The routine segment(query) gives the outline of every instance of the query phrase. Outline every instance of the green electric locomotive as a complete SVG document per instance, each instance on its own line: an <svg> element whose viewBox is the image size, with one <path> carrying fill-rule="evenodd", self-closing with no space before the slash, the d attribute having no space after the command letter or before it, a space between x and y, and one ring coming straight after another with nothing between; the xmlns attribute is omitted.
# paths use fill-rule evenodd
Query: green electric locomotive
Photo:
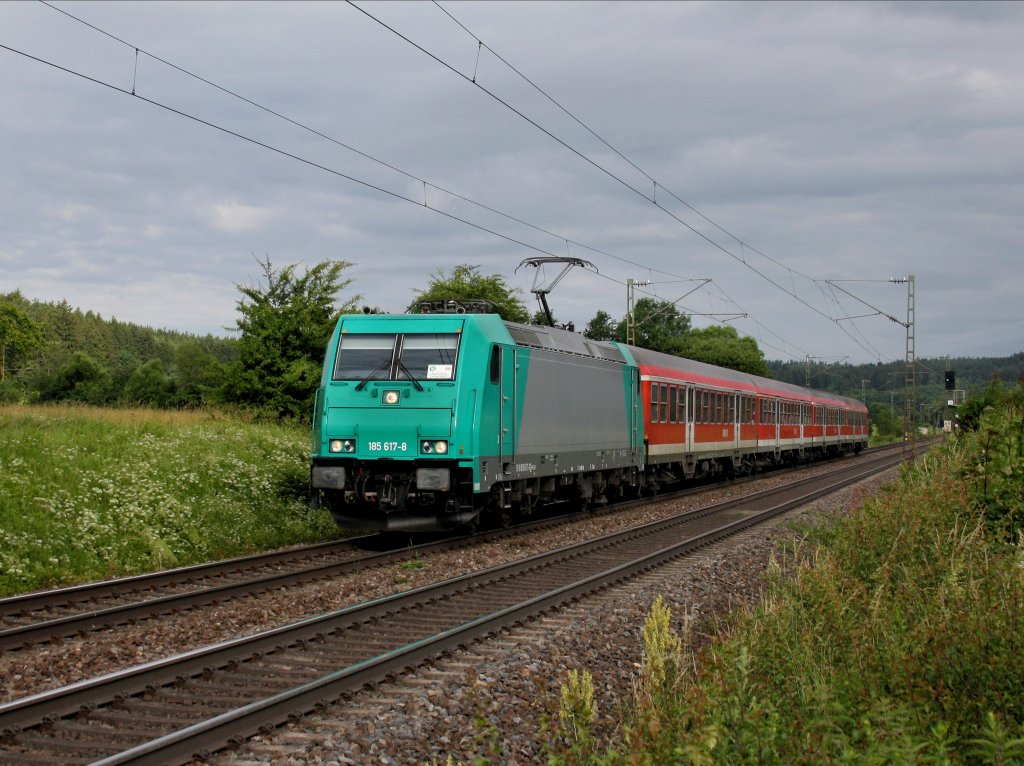
<svg viewBox="0 0 1024 766"><path fill-rule="evenodd" d="M593 341L568 331L508 323L495 314L462 313L464 308L451 304L447 313L394 315L366 314L340 317L328 347L314 414L311 480L315 498L331 512L340 526L385 530L426 531L469 527L487 518L498 522L530 514L539 504L559 499L591 505L617 496L640 481L643 464L639 372L626 347Z"/></svg>

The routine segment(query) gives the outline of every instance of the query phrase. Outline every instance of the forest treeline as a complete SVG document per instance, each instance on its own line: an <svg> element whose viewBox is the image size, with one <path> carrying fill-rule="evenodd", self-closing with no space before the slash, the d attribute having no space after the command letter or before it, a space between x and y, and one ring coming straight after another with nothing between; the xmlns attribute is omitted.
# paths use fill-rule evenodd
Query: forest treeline
<svg viewBox="0 0 1024 766"><path fill-rule="evenodd" d="M312 398L319 381L324 350L338 315L356 309L360 296L338 297L352 282L342 277L348 262L331 260L300 271L296 265L275 268L268 259L260 262L264 279L257 285L237 285L240 295L233 337L199 336L127 323L69 305L30 299L17 291L0 295L0 402L76 402L99 405L138 405L179 408L228 405L286 417L308 418L312 410ZM882 433L901 433L904 377L903 363L841 364L766 361L755 341L714 327L697 330L672 308L640 302L636 315L653 321L638 321L637 344L802 385L856 397L867 402L874 422ZM948 415L944 382L946 367L955 371L958 390L980 392L994 377L1011 383L1024 377L1024 351L1005 358L921 359L917 366L917 423L932 425ZM454 297L482 292L518 322L529 316L514 290L510 290L499 276L486 277L467 264L450 273L437 272L419 298ZM624 333L624 325L600 311L584 330L588 338L615 339Z"/></svg>
<svg viewBox="0 0 1024 766"><path fill-rule="evenodd" d="M69 401L100 405L137 403L163 407L194 407L219 401L227 369L238 360L238 340L210 335L199 337L184 333L136 325L71 306L66 300L58 303L31 300L16 292L0 295L0 315L7 320L0 328L8 330L0 351L0 401L60 402Z"/></svg>
<svg viewBox="0 0 1024 766"><path fill-rule="evenodd" d="M887 436L901 434L904 407L905 365L903 361L860 364L828 364L811 361L768 361L774 379L805 386L809 378L811 387L857 398L868 405L875 432ZM917 360L915 367L915 417L917 426L941 426L942 421L952 418L957 411L947 406L953 395L945 387L946 370L955 375L955 389L964 391L967 397L983 396L993 380L1013 384L1024 378L1024 351L1005 357L977 357L923 358Z"/></svg>
<svg viewBox="0 0 1024 766"><path fill-rule="evenodd" d="M314 392L318 386L325 347L339 313L353 310L359 295L340 302L337 295L351 283L341 275L350 264L343 261L325 261L300 272L296 265L276 269L268 258L260 263L264 277L258 285L238 285L236 337L197 336L122 322L70 306L67 302L49 303L29 299L17 292L0 295L0 403L69 402L106 406L121 405L184 408L231 405L269 415L306 419L311 416Z"/></svg>

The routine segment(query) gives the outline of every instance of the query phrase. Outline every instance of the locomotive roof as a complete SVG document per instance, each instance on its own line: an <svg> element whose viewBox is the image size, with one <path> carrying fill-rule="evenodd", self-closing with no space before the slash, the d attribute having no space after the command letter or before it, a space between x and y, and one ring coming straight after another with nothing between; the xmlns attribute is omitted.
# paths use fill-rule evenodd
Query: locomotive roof
<svg viewBox="0 0 1024 766"><path fill-rule="evenodd" d="M545 349L595 358L599 358L624 364L626 360L621 351L612 342L593 341L578 333L558 328L528 325L510 322L504 322L514 341L519 345Z"/></svg>

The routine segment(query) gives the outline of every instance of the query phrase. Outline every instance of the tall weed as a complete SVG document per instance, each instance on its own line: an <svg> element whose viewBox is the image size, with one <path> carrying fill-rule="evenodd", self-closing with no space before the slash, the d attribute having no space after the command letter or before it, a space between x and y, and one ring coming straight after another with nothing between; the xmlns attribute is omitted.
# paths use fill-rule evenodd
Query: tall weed
<svg viewBox="0 0 1024 766"><path fill-rule="evenodd" d="M647 662L634 699L623 711L622 739L615 747L585 762L597 764L1024 764L1024 563L1019 513L1024 473L1019 471L1022 426L1019 406L984 412L978 434L959 439L904 468L899 479L853 515L811 532L811 542L787 552L760 605L735 617L728 634L697 658L686 641L666 637L667 618L656 604L645 628L645 638L668 652L647 651L649 657L672 656L671 663Z"/></svg>
<svg viewBox="0 0 1024 766"><path fill-rule="evenodd" d="M981 413L977 430L965 432L960 438L966 457L961 473L967 486L972 503L982 512L990 530L1007 542L1013 542L1024 529L1024 382L1017 391L1003 397L1000 407L989 406Z"/></svg>

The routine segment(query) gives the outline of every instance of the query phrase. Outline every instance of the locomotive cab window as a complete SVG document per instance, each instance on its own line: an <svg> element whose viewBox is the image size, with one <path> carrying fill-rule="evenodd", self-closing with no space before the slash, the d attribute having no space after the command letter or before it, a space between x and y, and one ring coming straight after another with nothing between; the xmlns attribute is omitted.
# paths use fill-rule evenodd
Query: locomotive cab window
<svg viewBox="0 0 1024 766"><path fill-rule="evenodd" d="M459 334L343 334L340 340L333 373L333 380L358 380L364 382L374 380L453 380L455 376Z"/></svg>
<svg viewBox="0 0 1024 766"><path fill-rule="evenodd" d="M411 334L402 336L401 349L395 379L440 380L454 380L459 336L455 334Z"/></svg>
<svg viewBox="0 0 1024 766"><path fill-rule="evenodd" d="M393 361L397 335L369 334L351 335L345 334L340 338L333 376L335 380L389 379Z"/></svg>

